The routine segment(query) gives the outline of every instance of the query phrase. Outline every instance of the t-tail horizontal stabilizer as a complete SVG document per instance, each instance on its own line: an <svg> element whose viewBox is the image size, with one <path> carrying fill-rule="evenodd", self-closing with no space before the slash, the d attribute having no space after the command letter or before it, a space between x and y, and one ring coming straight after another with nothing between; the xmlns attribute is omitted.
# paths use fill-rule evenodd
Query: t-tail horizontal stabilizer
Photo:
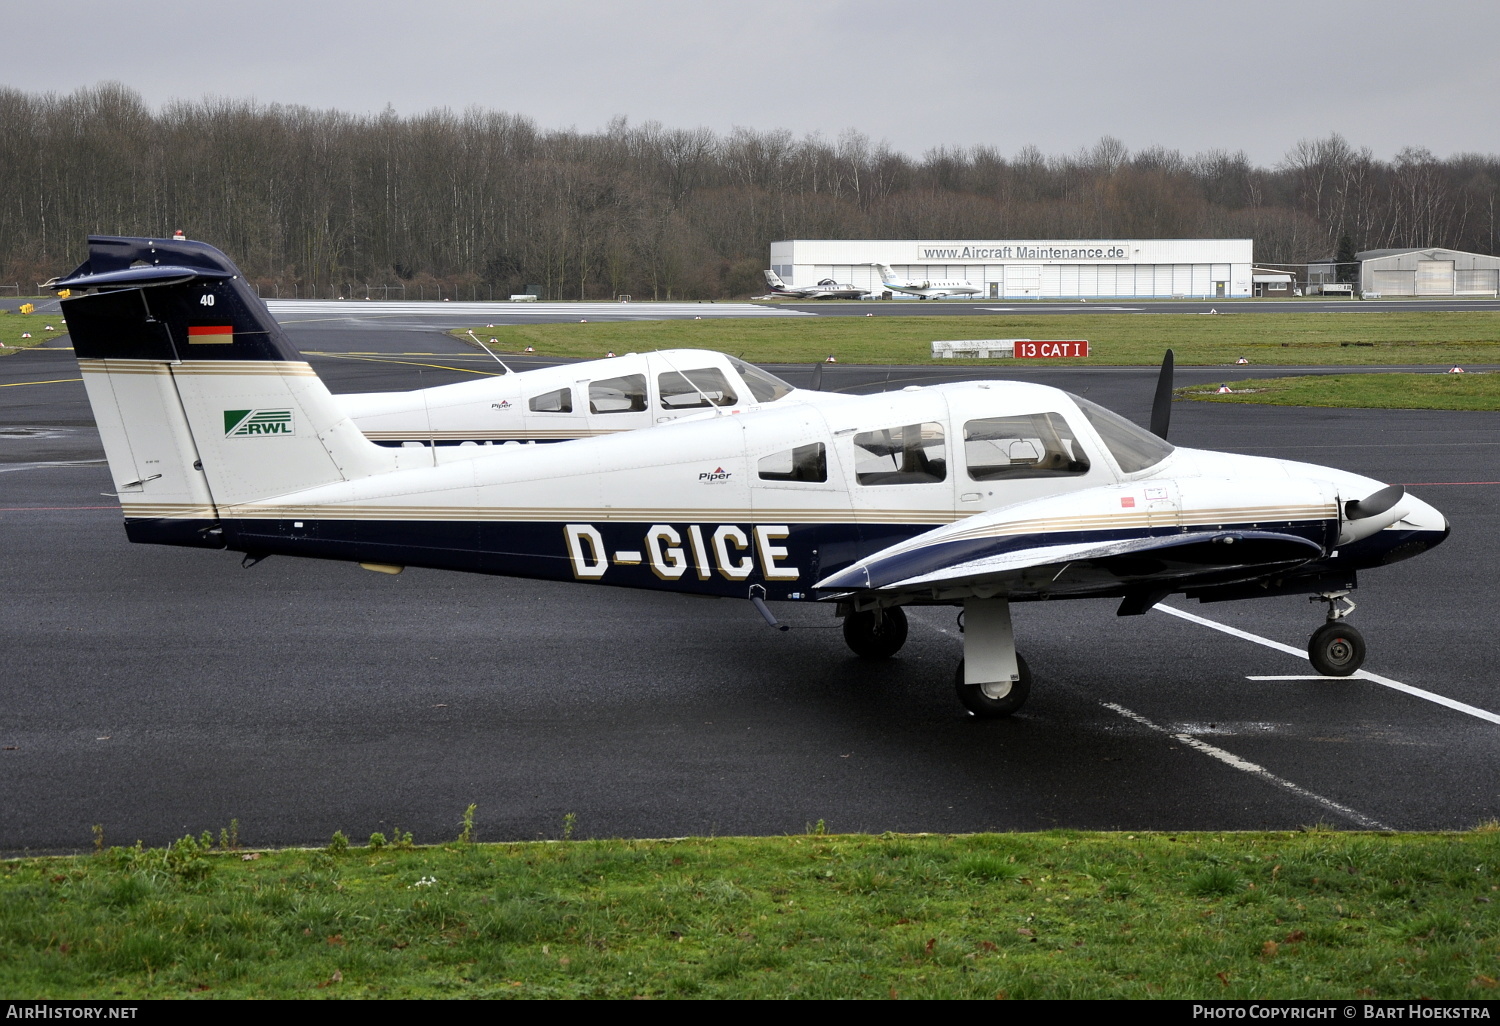
<svg viewBox="0 0 1500 1026"><path fill-rule="evenodd" d="M74 293L61 304L133 540L222 547L216 527L222 507L392 470L392 454L372 444L354 427L230 260L218 250L201 242L90 236L88 260L49 287Z"/></svg>

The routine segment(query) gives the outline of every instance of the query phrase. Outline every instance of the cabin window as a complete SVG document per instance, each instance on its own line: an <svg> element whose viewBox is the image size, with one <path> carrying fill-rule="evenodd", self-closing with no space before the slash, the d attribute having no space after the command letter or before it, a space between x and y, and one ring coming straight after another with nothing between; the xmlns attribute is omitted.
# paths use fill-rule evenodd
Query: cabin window
<svg viewBox="0 0 1500 1026"><path fill-rule="evenodd" d="M1087 457L1065 419L1056 413L1038 413L1028 415L979 419L966 422L964 429L964 452L970 478L976 481L987 481L1083 474L1091 467Z"/></svg>
<svg viewBox="0 0 1500 1026"><path fill-rule="evenodd" d="M1174 451L1174 447L1159 437L1113 412L1076 395L1070 395L1098 433L1123 472L1128 474L1144 470L1160 462Z"/></svg>
<svg viewBox="0 0 1500 1026"><path fill-rule="evenodd" d="M722 372L716 368L698 368L682 372L672 371L660 374L658 380L661 408L671 410L679 410L734 405L736 397Z"/></svg>
<svg viewBox="0 0 1500 1026"><path fill-rule="evenodd" d="M938 423L928 422L859 433L854 436L854 456L856 479L860 485L886 485L940 482L946 479L946 453L943 429Z"/></svg>
<svg viewBox="0 0 1500 1026"><path fill-rule="evenodd" d="M794 391L794 386L760 368L733 357L728 357L730 364L741 376L757 402L762 403L773 402Z"/></svg>
<svg viewBox="0 0 1500 1026"><path fill-rule="evenodd" d="M827 458L824 444L819 442L801 446L765 457L758 461L758 475L761 480L779 481L827 482Z"/></svg>
<svg viewBox="0 0 1500 1026"><path fill-rule="evenodd" d="M571 388L562 388L557 390L536 396L529 400L529 409L533 412L564 413L571 413L573 408Z"/></svg>
<svg viewBox="0 0 1500 1026"><path fill-rule="evenodd" d="M590 413L599 414L641 412L647 410L646 377L642 374L633 374L610 379L594 380L589 385Z"/></svg>

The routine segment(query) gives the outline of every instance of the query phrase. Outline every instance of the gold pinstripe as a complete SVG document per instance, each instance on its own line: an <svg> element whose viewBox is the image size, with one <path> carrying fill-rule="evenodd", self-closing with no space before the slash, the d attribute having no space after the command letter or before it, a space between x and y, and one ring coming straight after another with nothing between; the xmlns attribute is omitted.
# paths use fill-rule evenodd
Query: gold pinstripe
<svg viewBox="0 0 1500 1026"><path fill-rule="evenodd" d="M450 430L432 431L416 429L397 431L362 430L364 434L373 441L392 440L471 440L489 439L494 440L523 440L533 438L547 438L568 439L613 434L631 430L627 428L607 429L540 429L507 431L493 430Z"/></svg>
<svg viewBox="0 0 1500 1026"><path fill-rule="evenodd" d="M193 504L122 502L125 516L155 518L291 519L295 518L353 521L588 522L864 524L942 525L966 519L976 514L925 510L624 508L593 509L524 507L402 506L241 505L219 509ZM1337 515L1336 505L1220 508L1151 517L1142 513L1044 518L983 525L949 534L942 541L1087 530L1114 530L1167 526L1199 526L1331 519Z"/></svg>
<svg viewBox="0 0 1500 1026"><path fill-rule="evenodd" d="M78 362L81 372L110 375L157 375L166 374L216 376L243 376L316 377L316 372L304 361L185 361L178 363L156 360L91 358L80 358Z"/></svg>

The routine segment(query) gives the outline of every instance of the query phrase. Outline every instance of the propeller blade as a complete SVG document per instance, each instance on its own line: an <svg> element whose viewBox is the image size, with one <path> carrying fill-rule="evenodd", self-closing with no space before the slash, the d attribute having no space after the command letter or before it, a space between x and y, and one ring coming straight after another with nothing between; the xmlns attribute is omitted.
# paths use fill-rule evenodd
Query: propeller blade
<svg viewBox="0 0 1500 1026"><path fill-rule="evenodd" d="M815 366L812 377L810 389L816 391L821 390L822 377L824 363L818 362Z"/></svg>
<svg viewBox="0 0 1500 1026"><path fill-rule="evenodd" d="M1164 356L1157 384L1152 410L1150 425L1150 431L1163 439L1167 438L1171 412L1174 362L1173 350L1168 349Z"/></svg>
<svg viewBox="0 0 1500 1026"><path fill-rule="evenodd" d="M1405 491L1403 485L1395 484L1378 490L1363 499L1347 501L1345 505L1345 516L1347 520L1358 520L1380 515L1388 511L1404 497Z"/></svg>

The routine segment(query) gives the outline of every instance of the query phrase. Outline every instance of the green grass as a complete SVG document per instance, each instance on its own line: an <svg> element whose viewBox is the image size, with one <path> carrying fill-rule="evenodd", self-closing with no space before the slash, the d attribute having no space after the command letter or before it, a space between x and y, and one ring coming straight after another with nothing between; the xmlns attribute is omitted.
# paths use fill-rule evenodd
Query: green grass
<svg viewBox="0 0 1500 1026"><path fill-rule="evenodd" d="M1232 364L1241 356L1256 364L1301 365L1366 365L1500 363L1500 312L1418 312L1346 313L1121 314L952 316L788 317L512 325L471 329L482 339L496 338L499 351L518 352L531 344L539 354L588 358L674 347L715 349L765 363L817 362L832 354L841 362L872 364L931 364L930 342L939 339L988 338L1089 339L1094 356L1070 363L1137 365L1159 363L1166 347L1174 349L1178 363L1189 365ZM468 338L463 329L452 332L455 337Z"/></svg>
<svg viewBox="0 0 1500 1026"><path fill-rule="evenodd" d="M111 849L95 855L0 862L0 992L14 999L110 997L856 997L1489 998L1499 995L1500 834L1492 825L1466 834L1352 834L1327 831L1247 834L1054 833L956 836L808 836L647 841L575 841L241 854L185 841L168 850Z"/></svg>
<svg viewBox="0 0 1500 1026"><path fill-rule="evenodd" d="M24 315L14 312L0 312L0 343L4 343L5 348L0 348L0 356L8 355L39 344L65 331L65 324L58 313ZM33 337L29 339L22 339L21 334L29 332ZM50 332L44 330L49 323L57 330Z"/></svg>
<svg viewBox="0 0 1500 1026"><path fill-rule="evenodd" d="M1218 394L1215 385L1182 387L1176 390L1177 396L1200 401L1251 403L1295 406L1500 411L1500 374L1482 373L1449 374L1445 373L1362 373L1354 374L1316 375L1263 379L1225 380L1234 393Z"/></svg>

